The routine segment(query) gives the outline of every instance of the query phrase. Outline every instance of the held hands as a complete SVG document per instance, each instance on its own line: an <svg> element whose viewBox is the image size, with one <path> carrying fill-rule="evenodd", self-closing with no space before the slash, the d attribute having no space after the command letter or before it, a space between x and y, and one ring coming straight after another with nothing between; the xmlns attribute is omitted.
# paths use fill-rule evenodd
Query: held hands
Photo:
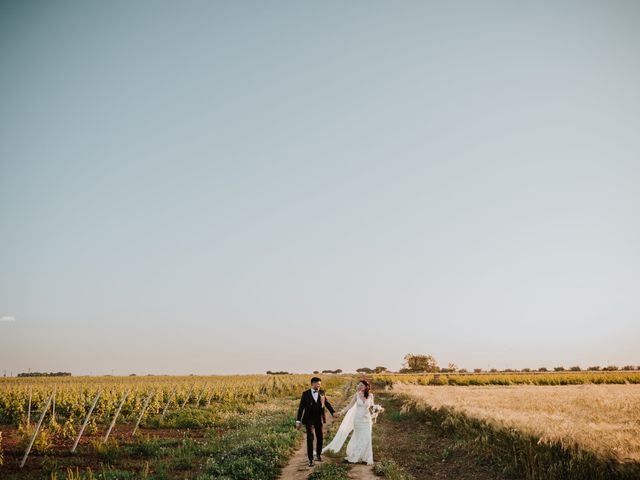
<svg viewBox="0 0 640 480"><path fill-rule="evenodd" d="M301 426L301 422L300 421L296 421L295 426L296 430L300 430Z"/></svg>
<svg viewBox="0 0 640 480"><path fill-rule="evenodd" d="M340 413L338 412L334 412L333 414L332 412L332 417L334 418L338 418L340 415Z"/></svg>

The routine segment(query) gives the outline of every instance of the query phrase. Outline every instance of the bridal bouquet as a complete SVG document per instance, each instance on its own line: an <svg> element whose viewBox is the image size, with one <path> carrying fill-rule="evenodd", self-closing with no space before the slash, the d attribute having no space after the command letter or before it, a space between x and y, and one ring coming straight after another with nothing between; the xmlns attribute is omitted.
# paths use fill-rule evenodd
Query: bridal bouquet
<svg viewBox="0 0 640 480"><path fill-rule="evenodd" d="M376 404L372 406L372 419L374 423L376 422L377 418L377 417L380 413L384 412L384 408L380 405Z"/></svg>

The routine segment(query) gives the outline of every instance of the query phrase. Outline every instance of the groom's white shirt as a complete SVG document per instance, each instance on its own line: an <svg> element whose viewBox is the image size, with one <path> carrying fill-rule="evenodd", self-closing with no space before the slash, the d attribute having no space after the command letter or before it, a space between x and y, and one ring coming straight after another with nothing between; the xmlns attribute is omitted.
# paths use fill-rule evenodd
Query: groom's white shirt
<svg viewBox="0 0 640 480"><path fill-rule="evenodd" d="M318 391L311 389L312 396L315 402L319 401L318 400Z"/></svg>

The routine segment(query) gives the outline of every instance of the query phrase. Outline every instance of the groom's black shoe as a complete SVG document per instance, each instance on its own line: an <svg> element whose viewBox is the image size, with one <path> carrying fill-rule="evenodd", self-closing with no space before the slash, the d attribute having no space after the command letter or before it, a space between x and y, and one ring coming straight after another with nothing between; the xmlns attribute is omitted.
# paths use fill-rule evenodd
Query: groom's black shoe
<svg viewBox="0 0 640 480"><path fill-rule="evenodd" d="M316 466L315 465L314 463L313 460L309 460L308 465L310 467Z"/></svg>
<svg viewBox="0 0 640 480"><path fill-rule="evenodd" d="M317 462L321 462L323 461L321 457L322 456L318 456L316 459Z"/></svg>

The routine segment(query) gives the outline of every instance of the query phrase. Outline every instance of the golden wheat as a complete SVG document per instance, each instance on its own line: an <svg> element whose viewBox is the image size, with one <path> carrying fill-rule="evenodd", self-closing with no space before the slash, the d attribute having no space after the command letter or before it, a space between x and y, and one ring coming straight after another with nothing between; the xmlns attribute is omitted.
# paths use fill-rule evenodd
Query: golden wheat
<svg viewBox="0 0 640 480"><path fill-rule="evenodd" d="M407 396L418 404L427 405L432 408L449 407L472 418L483 420L489 423L516 429L539 437L541 442L574 445L601 455L612 456L622 461L640 461L640 385L619 385L515 386L472 386L468 387L448 386L437 387L402 384L394 384L394 392Z"/></svg>

